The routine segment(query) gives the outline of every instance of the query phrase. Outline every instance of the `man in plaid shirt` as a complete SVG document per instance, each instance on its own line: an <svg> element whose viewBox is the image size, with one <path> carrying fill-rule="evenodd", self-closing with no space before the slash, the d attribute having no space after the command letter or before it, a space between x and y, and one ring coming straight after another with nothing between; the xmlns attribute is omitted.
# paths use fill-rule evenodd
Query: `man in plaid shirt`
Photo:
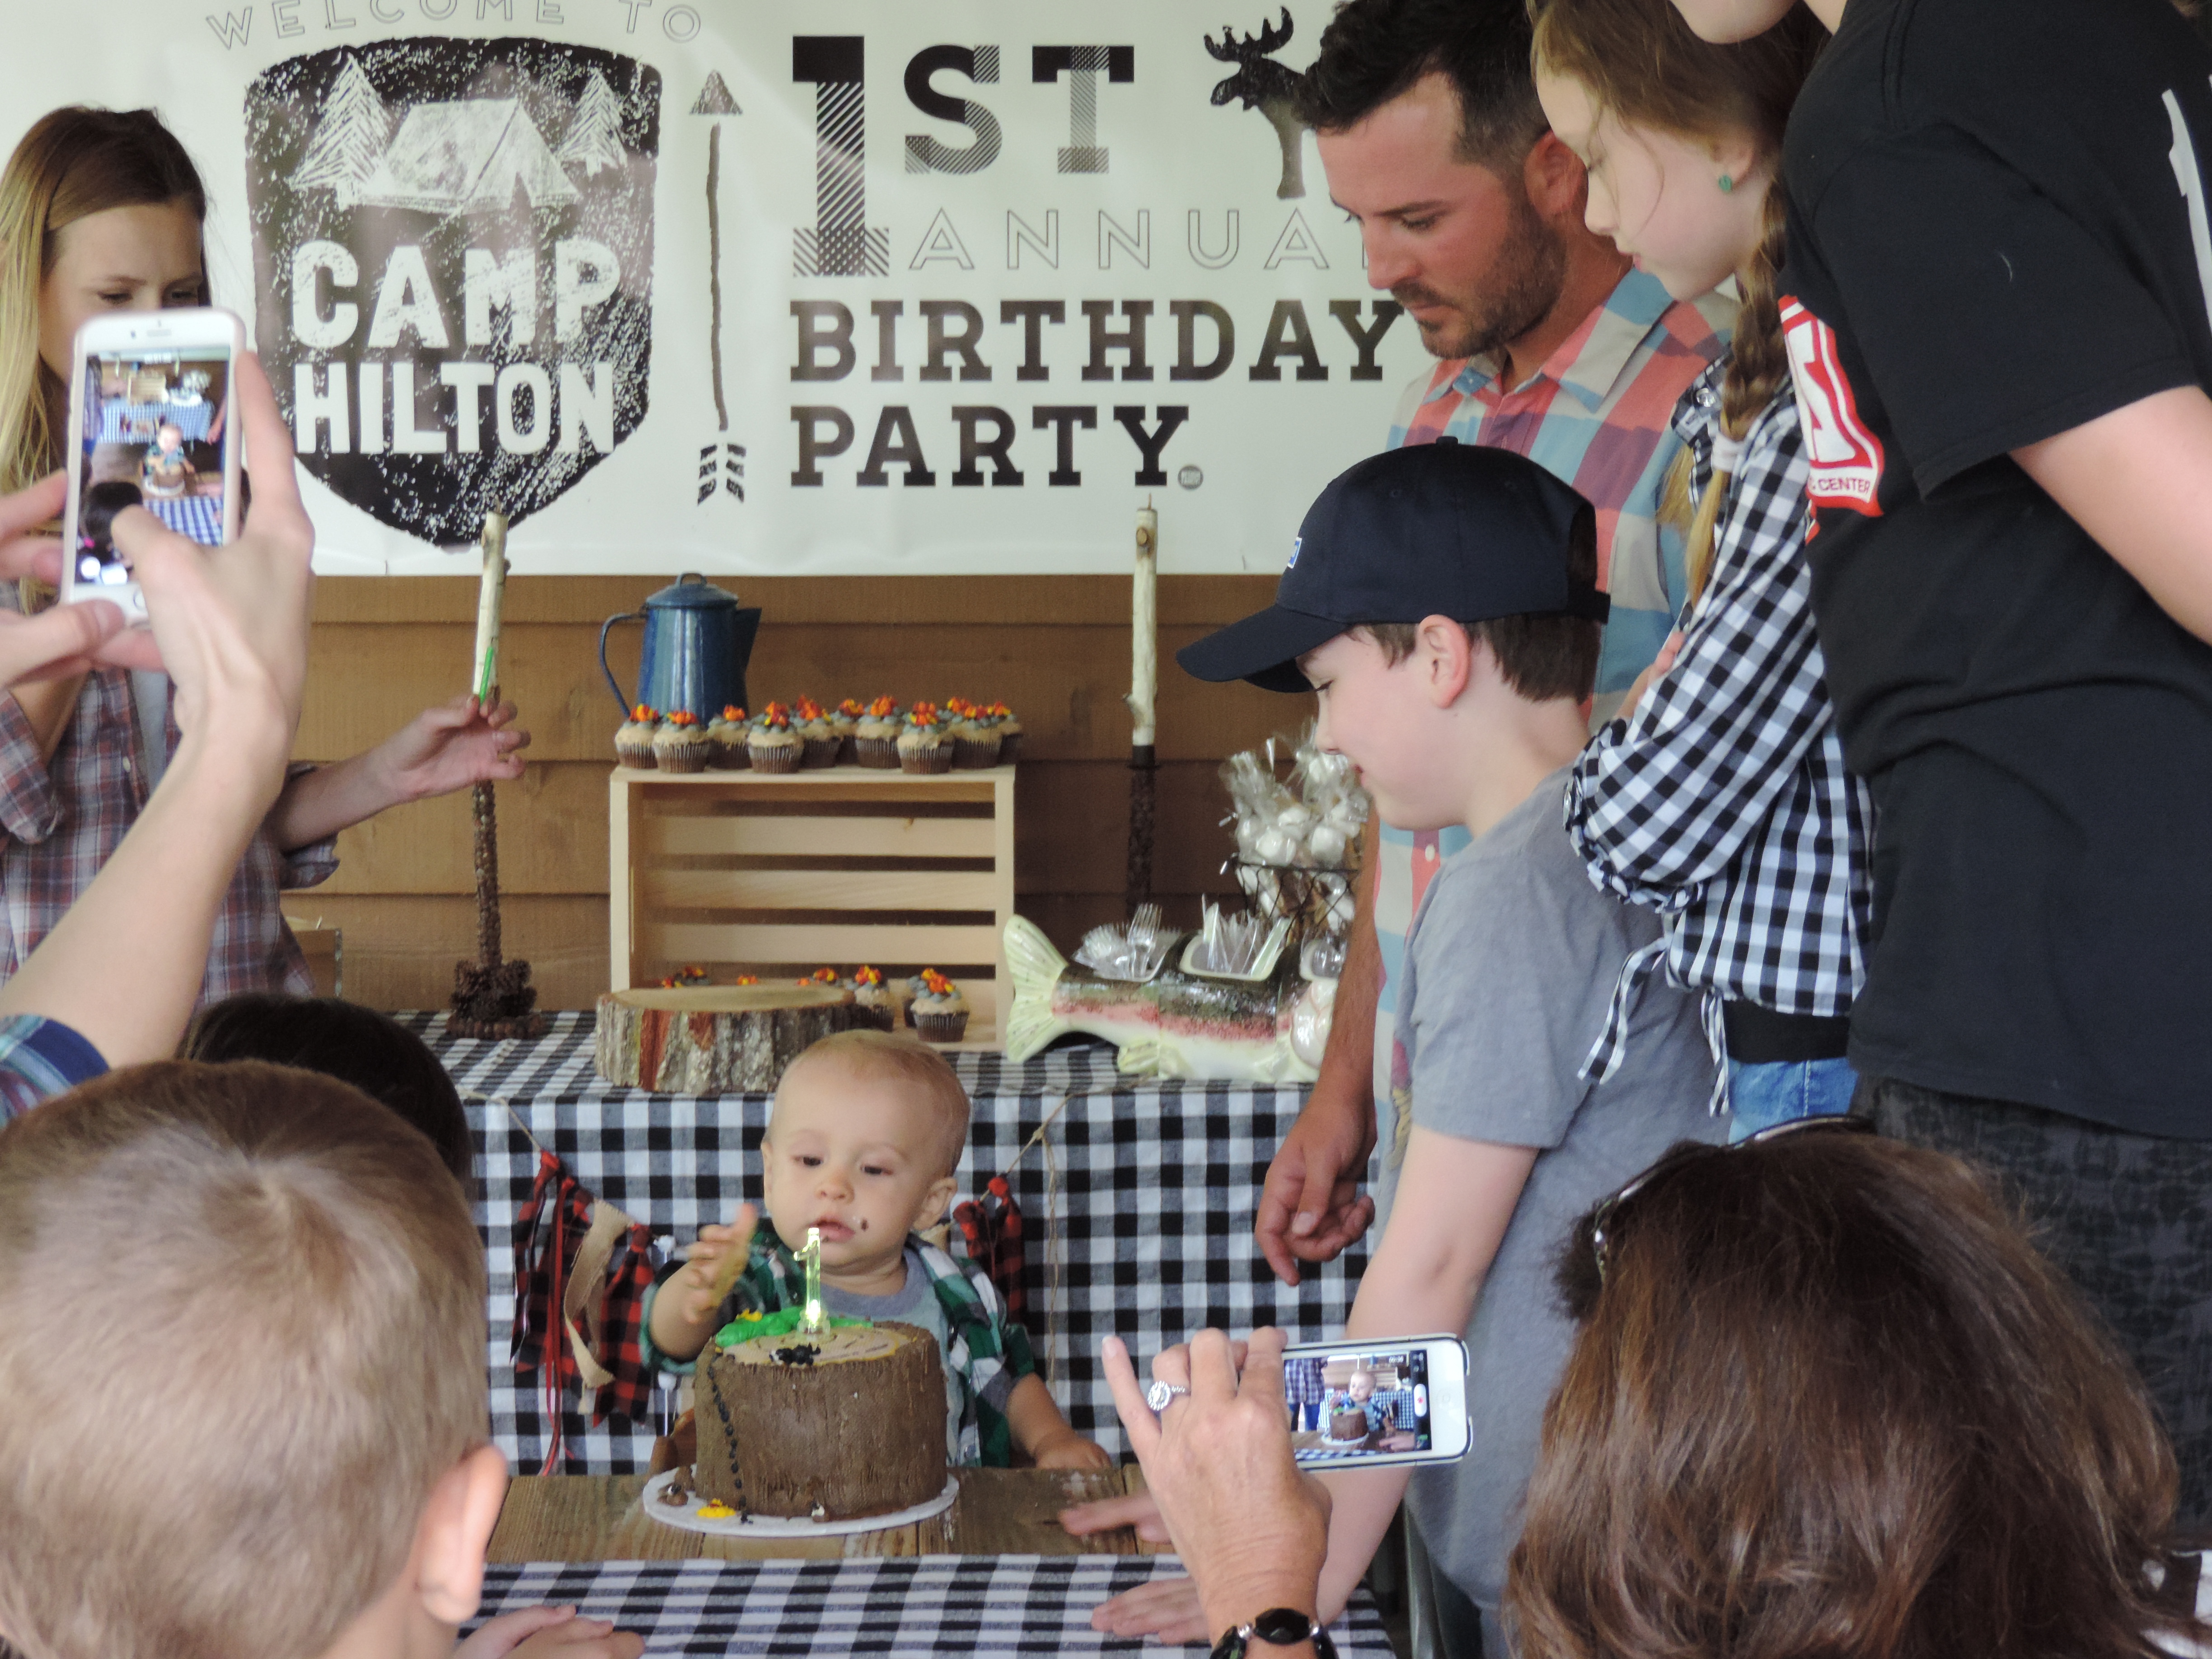
<svg viewBox="0 0 2212 1659"><path fill-rule="evenodd" d="M1333 198L1361 222L1370 280L1406 306L1439 363L1408 389L1389 438L1391 447L1449 437L1522 453L1572 486L1598 509L1598 583L1612 598L1593 701L1594 718L1607 720L1668 635L1683 592L1680 538L1656 522L1664 482L1681 445L1670 418L1682 393L1723 352L1733 307L1716 299L1681 304L1585 226L1583 166L1550 131L1534 94L1525 10L1500 0L1352 0L1331 22L1305 83L1300 112L1315 127ZM1271 1164L1255 1231L1279 1278L1296 1285L1298 1262L1329 1261L1366 1231L1376 1208L1359 1189L1377 1133L1376 1106L1402 1079L1392 1034L1407 933L1431 878L1469 838L1462 829L1409 833L1382 828L1370 849L1375 883L1362 889L1327 1052L1311 1100Z"/></svg>

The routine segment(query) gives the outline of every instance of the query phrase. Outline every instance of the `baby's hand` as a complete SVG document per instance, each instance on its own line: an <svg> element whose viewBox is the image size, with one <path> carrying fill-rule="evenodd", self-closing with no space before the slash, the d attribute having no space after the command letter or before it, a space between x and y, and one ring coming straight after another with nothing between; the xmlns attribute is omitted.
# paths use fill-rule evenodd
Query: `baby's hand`
<svg viewBox="0 0 2212 1659"><path fill-rule="evenodd" d="M676 1294L676 1314L686 1325L696 1325L708 1319L727 1292L727 1284L722 1284L724 1271L734 1255L739 1271L749 1254L750 1240L757 1226L757 1213L750 1204L740 1205L728 1225L705 1225L686 1253L686 1264L665 1286L662 1295Z"/></svg>
<svg viewBox="0 0 2212 1659"><path fill-rule="evenodd" d="M1103 1447L1076 1434L1072 1428L1064 1428L1043 1437L1031 1451L1036 1468L1046 1469L1103 1470L1113 1468L1113 1460Z"/></svg>
<svg viewBox="0 0 2212 1659"><path fill-rule="evenodd" d="M574 1607L546 1605L524 1608L495 1617L454 1650L454 1659L639 1659L645 1644L637 1635L617 1632L611 1622L579 1617Z"/></svg>

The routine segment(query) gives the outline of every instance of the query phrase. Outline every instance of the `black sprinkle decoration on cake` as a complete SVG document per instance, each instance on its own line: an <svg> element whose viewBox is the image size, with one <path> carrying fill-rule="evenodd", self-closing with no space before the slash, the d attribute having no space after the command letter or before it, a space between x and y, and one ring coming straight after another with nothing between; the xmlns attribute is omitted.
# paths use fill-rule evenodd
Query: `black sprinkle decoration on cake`
<svg viewBox="0 0 2212 1659"><path fill-rule="evenodd" d="M778 1364L811 1367L821 1351L818 1346L810 1344L799 1344L775 1350L773 1357Z"/></svg>

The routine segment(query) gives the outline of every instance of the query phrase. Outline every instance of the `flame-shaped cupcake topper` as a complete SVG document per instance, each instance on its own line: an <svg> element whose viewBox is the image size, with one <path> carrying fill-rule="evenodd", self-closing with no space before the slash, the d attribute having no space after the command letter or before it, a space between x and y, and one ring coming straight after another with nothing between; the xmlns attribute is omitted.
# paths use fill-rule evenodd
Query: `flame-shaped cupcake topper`
<svg viewBox="0 0 2212 1659"><path fill-rule="evenodd" d="M878 718L891 717L897 713L897 704L896 699L886 696L877 697L868 704L866 713L871 716Z"/></svg>
<svg viewBox="0 0 2212 1659"><path fill-rule="evenodd" d="M914 704L907 714L907 724L915 727L931 727L939 724L940 718L937 707L933 703L923 702Z"/></svg>
<svg viewBox="0 0 2212 1659"><path fill-rule="evenodd" d="M823 707L810 697L803 696L796 700L794 707L796 718L804 721L819 720L824 714Z"/></svg>
<svg viewBox="0 0 2212 1659"><path fill-rule="evenodd" d="M855 970L854 980L855 984L872 987L880 986L884 982L882 972L870 965L863 964Z"/></svg>
<svg viewBox="0 0 2212 1659"><path fill-rule="evenodd" d="M742 723L746 718L746 712L744 708L733 704L725 706L721 712L721 717L725 721L732 723Z"/></svg>
<svg viewBox="0 0 2212 1659"><path fill-rule="evenodd" d="M771 702L766 705L762 719L764 725L771 728L780 728L787 727L790 722L791 712L789 706L780 702Z"/></svg>
<svg viewBox="0 0 2212 1659"><path fill-rule="evenodd" d="M668 716L669 723L680 728L691 726L697 724L697 717L687 710L678 710Z"/></svg>
<svg viewBox="0 0 2212 1659"><path fill-rule="evenodd" d="M641 702L634 708L631 714L631 720L640 723L651 723L658 720L659 717L657 711Z"/></svg>
<svg viewBox="0 0 2212 1659"><path fill-rule="evenodd" d="M863 715L866 711L858 699L846 698L838 704L838 712L845 716L856 720Z"/></svg>
<svg viewBox="0 0 2212 1659"><path fill-rule="evenodd" d="M954 982L934 969L924 969L921 977L929 993L940 996L947 996L952 994L955 989Z"/></svg>
<svg viewBox="0 0 2212 1659"><path fill-rule="evenodd" d="M804 1303L803 1329L810 1334L820 1334L825 1328L821 1284L821 1236L819 1226L809 1226L805 1243L795 1255L804 1269Z"/></svg>
<svg viewBox="0 0 2212 1659"><path fill-rule="evenodd" d="M1006 703L1001 702L993 702L985 712L993 718L1003 720L1012 716L1012 711Z"/></svg>
<svg viewBox="0 0 2212 1659"><path fill-rule="evenodd" d="M834 985L838 981L838 975L835 968L825 966L817 969L811 976L812 981Z"/></svg>

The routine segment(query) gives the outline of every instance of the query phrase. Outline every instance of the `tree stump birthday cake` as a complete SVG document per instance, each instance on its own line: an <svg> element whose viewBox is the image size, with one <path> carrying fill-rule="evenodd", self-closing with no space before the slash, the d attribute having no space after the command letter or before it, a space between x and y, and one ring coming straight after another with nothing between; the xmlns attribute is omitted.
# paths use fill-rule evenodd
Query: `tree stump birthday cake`
<svg viewBox="0 0 2212 1659"><path fill-rule="evenodd" d="M891 1513L927 1502L941 1494L946 1480L946 1394L936 1340L912 1324L832 1319L824 1331L806 1333L797 1309L733 1322L716 1337L698 1365L695 1486L700 1497L763 1516L841 1520Z"/></svg>

